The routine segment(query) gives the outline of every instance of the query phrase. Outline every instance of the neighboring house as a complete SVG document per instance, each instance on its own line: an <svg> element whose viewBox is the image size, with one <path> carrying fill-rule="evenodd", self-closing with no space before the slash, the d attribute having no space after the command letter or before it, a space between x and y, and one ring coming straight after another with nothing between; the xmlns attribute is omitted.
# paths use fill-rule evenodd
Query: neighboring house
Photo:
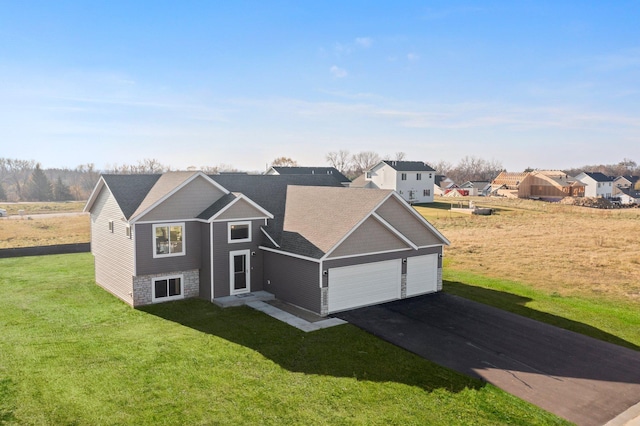
<svg viewBox="0 0 640 426"><path fill-rule="evenodd" d="M518 187L518 198L536 198L550 200L558 200L565 197L583 197L585 193L585 184L581 182L561 171L534 171L527 174L525 178L520 183Z"/></svg>
<svg viewBox="0 0 640 426"><path fill-rule="evenodd" d="M491 190L491 182L483 181L467 181L459 186L460 189L467 190L470 196L486 196L490 194Z"/></svg>
<svg viewBox="0 0 640 426"><path fill-rule="evenodd" d="M352 182L338 170L334 167L295 167L273 166L265 173L268 175L330 175L336 179L344 186L348 186Z"/></svg>
<svg viewBox="0 0 640 426"><path fill-rule="evenodd" d="M635 184L636 186L640 180L640 177L636 176L620 176L615 178L613 182L613 188L612 195L617 196L621 191L618 189L623 188L634 188Z"/></svg>
<svg viewBox="0 0 640 426"><path fill-rule="evenodd" d="M463 189L459 188L455 187L457 188L453 188L447 189L445 190L443 196L446 197L466 197L471 195L469 189Z"/></svg>
<svg viewBox="0 0 640 426"><path fill-rule="evenodd" d="M587 197L610 198L613 196L614 182L614 178L599 172L582 172L574 177L576 179L586 185L584 196Z"/></svg>
<svg viewBox="0 0 640 426"><path fill-rule="evenodd" d="M526 172L518 173L502 171L491 183L491 194L493 195L502 196L510 198L518 198L518 190L521 182L530 174Z"/></svg>
<svg viewBox="0 0 640 426"><path fill-rule="evenodd" d="M449 241L394 191L343 188L335 178L326 175L207 175L201 172L171 172L160 175L102 175L85 208L91 215L91 248L95 261L96 283L134 307L189 297L197 297L214 302L218 298L263 290L273 294L278 298L321 315L440 290L442 285L442 254Z"/></svg>
<svg viewBox="0 0 640 426"><path fill-rule="evenodd" d="M380 162L351 183L351 188L367 188L388 189L396 191L402 198L411 203L431 203L434 199L434 192L435 170L423 162L413 161L401 161L385 160Z"/></svg>
<svg viewBox="0 0 640 426"><path fill-rule="evenodd" d="M434 195L440 196L444 195L445 191L448 189L455 187L455 182L449 178L443 175L435 175L434 184Z"/></svg>
<svg viewBox="0 0 640 426"><path fill-rule="evenodd" d="M620 204L625 205L640 205L640 190L630 187L625 188L618 188L619 191L616 197L620 199Z"/></svg>

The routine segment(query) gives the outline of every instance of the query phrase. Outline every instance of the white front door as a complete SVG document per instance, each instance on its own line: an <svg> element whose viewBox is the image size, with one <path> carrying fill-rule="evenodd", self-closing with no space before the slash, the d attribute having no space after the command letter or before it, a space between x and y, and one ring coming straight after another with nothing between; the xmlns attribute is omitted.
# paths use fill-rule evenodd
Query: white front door
<svg viewBox="0 0 640 426"><path fill-rule="evenodd" d="M229 252L230 260L230 294L232 295L246 293L250 292L250 250L239 250Z"/></svg>

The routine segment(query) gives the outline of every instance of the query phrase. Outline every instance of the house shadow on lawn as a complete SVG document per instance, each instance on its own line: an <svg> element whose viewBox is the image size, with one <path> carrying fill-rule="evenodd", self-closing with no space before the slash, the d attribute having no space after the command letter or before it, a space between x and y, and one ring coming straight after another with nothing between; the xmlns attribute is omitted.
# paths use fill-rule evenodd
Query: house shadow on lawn
<svg viewBox="0 0 640 426"><path fill-rule="evenodd" d="M468 389L479 389L485 386L484 382L458 373L429 361L375 337L349 324L306 333L248 307L220 308L206 301L198 299L187 300L146 306L138 309L147 313L252 349L291 372L355 379L360 381L393 382L421 388L428 392L441 388L456 393Z"/></svg>
<svg viewBox="0 0 640 426"><path fill-rule="evenodd" d="M638 351L640 351L640 347L631 342L625 340L595 327L576 321L530 308L525 305L533 300L529 298L513 294L452 281L444 281L444 291L448 293L488 305L551 325L568 330L592 337L596 339L621 346Z"/></svg>

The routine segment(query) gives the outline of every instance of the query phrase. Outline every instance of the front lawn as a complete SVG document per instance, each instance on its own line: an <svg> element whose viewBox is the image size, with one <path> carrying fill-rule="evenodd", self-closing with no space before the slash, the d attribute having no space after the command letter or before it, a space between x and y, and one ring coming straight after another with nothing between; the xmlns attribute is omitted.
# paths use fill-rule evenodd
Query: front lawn
<svg viewBox="0 0 640 426"><path fill-rule="evenodd" d="M220 309L202 300L189 300L134 310L94 284L91 254L0 259L0 338L0 424L326 424L449 424L564 424L561 420L492 386L447 370L348 325L306 334L249 308Z"/></svg>

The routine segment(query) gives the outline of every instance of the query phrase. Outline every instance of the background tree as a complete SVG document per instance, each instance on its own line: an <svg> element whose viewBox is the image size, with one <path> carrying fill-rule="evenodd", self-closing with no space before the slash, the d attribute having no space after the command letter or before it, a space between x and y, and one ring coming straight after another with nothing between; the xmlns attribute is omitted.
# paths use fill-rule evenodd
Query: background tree
<svg viewBox="0 0 640 426"><path fill-rule="evenodd" d="M15 201L20 201L25 199L25 187L35 166L35 161L31 160L5 159L4 166L6 168L7 178L11 185L14 195Z"/></svg>
<svg viewBox="0 0 640 426"><path fill-rule="evenodd" d="M26 185L26 191L28 199L34 201L51 201L53 198L52 187L50 182L43 170L41 168L40 163L37 163Z"/></svg>
<svg viewBox="0 0 640 426"><path fill-rule="evenodd" d="M334 167L343 174L345 175L349 174L349 172L352 166L350 152L347 150L331 151L325 157L327 162L333 167Z"/></svg>
<svg viewBox="0 0 640 426"><path fill-rule="evenodd" d="M67 201L73 199L69 186L65 185L60 176L59 176L53 186L53 199L56 201Z"/></svg>
<svg viewBox="0 0 640 426"><path fill-rule="evenodd" d="M292 158L286 157L282 156L284 157L279 157L273 160L271 164L271 167L297 167L298 163L294 160Z"/></svg>
<svg viewBox="0 0 640 426"><path fill-rule="evenodd" d="M459 160L458 164L454 166L445 161L441 161L432 165L438 174L445 175L457 183L461 184L467 181L490 181L498 175L503 169L501 162L494 160L486 160L473 156L466 156Z"/></svg>
<svg viewBox="0 0 640 426"><path fill-rule="evenodd" d="M8 200L7 195L4 188L4 186L0 181L0 201L6 201Z"/></svg>
<svg viewBox="0 0 640 426"><path fill-rule="evenodd" d="M380 156L376 153L372 151L363 151L352 155L351 159L352 165L352 173L355 177L361 175L364 171L368 170L374 166L381 161Z"/></svg>

